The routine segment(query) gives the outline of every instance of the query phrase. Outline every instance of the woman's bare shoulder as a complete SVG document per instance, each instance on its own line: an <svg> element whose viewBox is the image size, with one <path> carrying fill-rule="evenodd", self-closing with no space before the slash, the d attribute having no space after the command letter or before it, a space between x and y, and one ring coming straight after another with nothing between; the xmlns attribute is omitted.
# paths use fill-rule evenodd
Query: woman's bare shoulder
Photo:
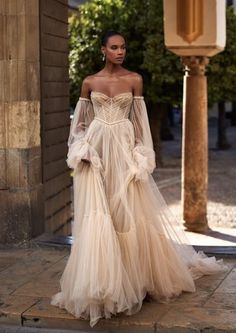
<svg viewBox="0 0 236 333"><path fill-rule="evenodd" d="M89 75L84 78L82 83L81 92L81 97L85 97L88 98L91 90L91 88L95 79L96 79L96 74L91 74L93 75Z"/></svg>
<svg viewBox="0 0 236 333"><path fill-rule="evenodd" d="M87 76L83 79L83 83L88 84L89 84L95 79L96 75L97 74L92 74Z"/></svg>
<svg viewBox="0 0 236 333"><path fill-rule="evenodd" d="M140 73L134 72L130 72L130 77L137 82L138 80L138 82L142 82L142 75L138 74Z"/></svg>
<svg viewBox="0 0 236 333"><path fill-rule="evenodd" d="M90 98L89 97L91 88L92 80L92 76L94 75L90 75L86 76L83 80L81 88L81 92L80 97Z"/></svg>
<svg viewBox="0 0 236 333"><path fill-rule="evenodd" d="M141 85L142 85L143 79L142 80L142 75L139 74L139 73L131 71L130 70L127 76L126 74L126 79L129 81L132 86Z"/></svg>
<svg viewBox="0 0 236 333"><path fill-rule="evenodd" d="M135 95L142 95L143 87L143 80L142 75L136 72L130 72L129 78L130 82L130 84Z"/></svg>

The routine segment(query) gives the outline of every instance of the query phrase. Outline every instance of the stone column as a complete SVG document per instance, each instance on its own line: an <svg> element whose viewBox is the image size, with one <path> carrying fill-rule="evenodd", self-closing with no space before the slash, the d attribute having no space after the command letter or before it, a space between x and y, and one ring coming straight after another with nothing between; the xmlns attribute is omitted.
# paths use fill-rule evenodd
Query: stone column
<svg viewBox="0 0 236 333"><path fill-rule="evenodd" d="M23 242L42 232L44 227L44 218L42 182L42 176L40 126L40 96L39 21L39 0L0 0L0 38L1 42L0 55L0 80L1 84L0 91L0 149L1 165L0 178L1 182L0 193L0 210L1 214L0 223L0 244Z"/></svg>
<svg viewBox="0 0 236 333"><path fill-rule="evenodd" d="M183 214L184 225L188 230L198 232L204 232L208 229L207 214L207 200L208 178L208 128L207 121L208 117L207 106L207 80L205 74L205 67L208 62L208 58L199 56L182 57L185 66L184 87L183 112L183 126L182 149L182 192Z"/></svg>

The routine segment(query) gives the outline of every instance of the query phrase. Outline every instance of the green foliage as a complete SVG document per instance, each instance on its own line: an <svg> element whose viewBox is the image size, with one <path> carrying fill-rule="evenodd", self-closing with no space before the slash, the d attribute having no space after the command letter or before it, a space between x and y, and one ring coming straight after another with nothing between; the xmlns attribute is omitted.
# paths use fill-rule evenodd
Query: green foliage
<svg viewBox="0 0 236 333"><path fill-rule="evenodd" d="M225 50L212 58L210 58L210 62L207 68L208 83L208 87L209 105L215 102L226 101L236 101L236 16L233 10L233 6L229 6L226 11L227 27L227 37L226 46Z"/></svg>

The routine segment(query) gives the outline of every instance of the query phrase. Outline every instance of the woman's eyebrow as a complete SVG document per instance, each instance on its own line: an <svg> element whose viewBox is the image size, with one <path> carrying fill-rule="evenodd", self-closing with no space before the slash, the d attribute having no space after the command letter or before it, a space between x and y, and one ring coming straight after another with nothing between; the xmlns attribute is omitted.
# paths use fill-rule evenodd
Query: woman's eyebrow
<svg viewBox="0 0 236 333"><path fill-rule="evenodd" d="M112 44L111 47L114 46L118 46L120 45L118 44ZM119 46L125 46L125 42L124 44L122 44Z"/></svg>

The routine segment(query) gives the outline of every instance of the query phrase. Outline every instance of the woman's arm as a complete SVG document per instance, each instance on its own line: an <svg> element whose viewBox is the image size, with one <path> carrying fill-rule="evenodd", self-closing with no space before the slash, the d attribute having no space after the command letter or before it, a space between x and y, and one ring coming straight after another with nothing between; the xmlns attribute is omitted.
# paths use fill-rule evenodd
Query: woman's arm
<svg viewBox="0 0 236 333"><path fill-rule="evenodd" d="M83 80L81 90L80 97L83 98L89 99L90 95L90 80L89 76L87 77ZM86 157L85 155L85 157L80 160L87 163L90 163L89 151Z"/></svg>
<svg viewBox="0 0 236 333"><path fill-rule="evenodd" d="M151 174L156 166L155 163L155 153L153 149L153 145L149 122L146 106L143 95L143 84L142 77L138 74L136 74L133 81L133 95L134 93L133 101L130 112L130 119L133 125L135 138L134 142L135 144L132 153L137 166L136 179L144 180L148 180L148 175Z"/></svg>
<svg viewBox="0 0 236 333"><path fill-rule="evenodd" d="M89 163L91 160L91 152L89 148L89 145L85 142L84 138L89 126L93 119L94 115L93 106L89 97L90 88L89 79L85 78L82 84L81 90L81 94L75 108L73 117L70 128L70 132L68 140L68 146L69 146L67 162L69 167L73 168L78 164L80 160Z"/></svg>
<svg viewBox="0 0 236 333"><path fill-rule="evenodd" d="M89 99L90 95L90 76L88 76L83 80L81 90L80 97Z"/></svg>
<svg viewBox="0 0 236 333"><path fill-rule="evenodd" d="M140 107L140 101L135 98L136 97L142 97L143 91L143 80L141 75L137 73L133 73L132 83L134 99L133 104L131 111L131 119L134 127L135 135L135 143L137 144L141 142L142 142L143 133L142 122L142 117L140 113L142 113L142 107Z"/></svg>
<svg viewBox="0 0 236 333"><path fill-rule="evenodd" d="M133 85L133 92L134 96L142 96L143 92L143 80L141 75L137 73L134 73L133 78L132 87Z"/></svg>

